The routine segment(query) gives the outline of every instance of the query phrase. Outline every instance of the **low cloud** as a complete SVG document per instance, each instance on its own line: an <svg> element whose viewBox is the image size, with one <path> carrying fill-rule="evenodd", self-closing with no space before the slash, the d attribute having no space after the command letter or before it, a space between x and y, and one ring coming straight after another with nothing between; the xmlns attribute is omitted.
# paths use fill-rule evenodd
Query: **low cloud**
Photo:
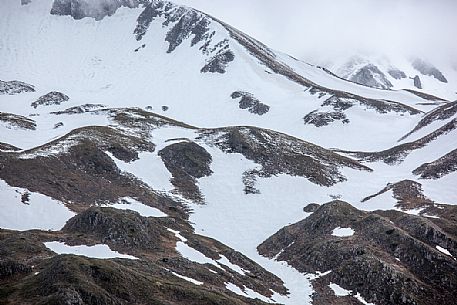
<svg viewBox="0 0 457 305"><path fill-rule="evenodd" d="M177 0L177 2L197 8L231 24L276 49L306 60L329 58L364 52L379 55L419 56L434 60L456 61L457 45L457 1L453 0L330 0L285 0L279 1L263 0Z"/></svg>

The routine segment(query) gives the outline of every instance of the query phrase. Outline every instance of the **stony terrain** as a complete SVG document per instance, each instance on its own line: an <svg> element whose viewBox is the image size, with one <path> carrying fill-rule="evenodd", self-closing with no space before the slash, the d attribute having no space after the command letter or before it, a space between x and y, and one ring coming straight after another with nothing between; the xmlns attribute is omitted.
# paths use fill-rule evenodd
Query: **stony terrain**
<svg viewBox="0 0 457 305"><path fill-rule="evenodd" d="M456 272L457 264L455 259L440 252L435 246L447 247L452 255L456 255L456 236L441 229L438 222L433 222L424 218L399 212L366 213L356 209L346 202L334 201L323 205L307 218L293 225L283 228L259 246L259 251L264 255L285 261L303 272L330 272L315 281L316 285L332 282L348 290L352 291L353 295L349 301L355 304L361 304L354 299L354 295L358 293L368 302L379 304L453 304L455 296ZM332 236L332 230L339 227L354 229L353 235L341 236ZM322 298L327 298L328 290L312 296L323 305ZM432 236L441 236L438 238L429 238Z"/></svg>

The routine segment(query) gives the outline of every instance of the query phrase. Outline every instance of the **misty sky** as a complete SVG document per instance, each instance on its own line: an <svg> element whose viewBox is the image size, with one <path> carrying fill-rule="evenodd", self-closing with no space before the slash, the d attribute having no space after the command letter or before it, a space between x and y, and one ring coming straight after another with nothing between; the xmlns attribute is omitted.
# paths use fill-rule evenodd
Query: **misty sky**
<svg viewBox="0 0 457 305"><path fill-rule="evenodd" d="M305 60L309 60L350 54L361 51L375 52L381 55L400 54L404 56L418 55L434 60L439 59L457 61L457 0L282 0L278 1L270 0L176 0L176 2L194 7L210 14L240 29L277 50L283 51Z"/></svg>

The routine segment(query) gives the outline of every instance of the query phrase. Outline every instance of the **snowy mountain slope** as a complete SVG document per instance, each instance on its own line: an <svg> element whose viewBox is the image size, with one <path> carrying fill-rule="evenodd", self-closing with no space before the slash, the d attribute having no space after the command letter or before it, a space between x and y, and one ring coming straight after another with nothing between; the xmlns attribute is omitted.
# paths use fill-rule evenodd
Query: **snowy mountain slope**
<svg viewBox="0 0 457 305"><path fill-rule="evenodd" d="M403 112L388 111L382 115L366 103L384 104L386 100L404 104L427 112L432 106L423 106L427 101L406 91L388 92L371 89L341 80L318 68L301 63L267 48L215 19L187 8L180 8L164 2L156 1L146 8L119 8L115 14L99 21L89 18L74 20L68 16L49 15L52 1L33 2L22 7L15 1L9 0L3 3L1 31L10 34L2 37L2 57L9 59L1 63L2 80L19 79L33 84L39 92L26 98L18 96L19 114L31 114L24 105L51 91L58 91L70 96L67 107L90 103L111 106L124 106L127 100L129 105L143 108L149 106L159 112L164 105L168 117L202 127L211 127L235 125L252 125L281 131L327 147L349 148L347 141L359 143L361 150L386 148L392 145L391 139L373 131L380 130L387 119L399 136L419 120L414 110ZM362 100L345 115L349 120L349 125L339 121L333 123L341 133L335 133L333 128L320 128L304 123L304 116L316 110L323 112L335 112L324 105L324 101L333 96ZM260 116L239 108L236 101L230 97L236 91L248 92L262 103L270 107L268 112ZM234 60L226 63L225 73L211 72L202 73L201 70L225 52L233 54ZM369 141L357 141L361 138L368 139L375 136L379 138L378 147L362 147ZM310 86L325 95L325 100L309 93ZM397 120L398 116L411 116L410 120ZM373 128L363 128L367 122L372 122ZM28 20L17 25L16 20ZM6 112L16 112L11 109L1 109ZM145 33L138 37L139 28ZM181 30L183 35L173 35ZM170 86L181 90L169 90Z"/></svg>
<svg viewBox="0 0 457 305"><path fill-rule="evenodd" d="M427 266L456 266L434 244L454 255L456 250L455 235L456 193L454 103L429 100L429 96L406 91L389 91L370 88L340 79L326 70L299 61L272 49L204 13L164 1L36 1L21 6L18 0L1 2L0 41L0 86L0 179L3 184L0 214L0 264L5 267L6 286L0 290L7 303L26 300L110 304L148 303L152 299L169 304L262 304L270 301L285 304L317 304L316 292L329 302L365 302L362 298L383 305L390 299L382 293L376 299L351 281L344 282L345 271L363 278L370 272L365 268L327 272L327 262L306 271L277 253L259 253L257 247L283 227L300 221L318 210L303 208L310 203L322 204L335 199L345 200L359 210L377 211L367 215L391 218L398 230L405 228L396 223L406 213L419 214L408 219L409 231L399 239L405 258L417 255L407 250L412 232L426 226L448 237L410 246L431 259ZM136 259L95 260L87 254L82 257L60 255L44 245L57 241L69 251L95 245ZM385 264L386 270L397 270L396 259L383 249L365 254ZM41 202L59 209L53 222L37 217L47 208ZM352 291L356 298L334 295L334 285ZM401 272L423 275L414 264L403 264ZM385 285L377 280L393 275L380 269L372 285ZM390 224L386 219L367 228L380 231ZM372 261L363 256L347 256L348 263ZM359 161L341 151L365 151ZM435 288L418 284L425 295L435 294ZM452 278L445 288L445 296L452 296ZM420 296L409 291L404 305ZM354 238L357 248L366 245L366 239ZM19 199L30 193L30 207ZM70 4L57 12L54 3ZM347 250L334 243L337 255ZM317 227L318 213L308 221ZM326 226L344 226L330 219ZM23 212L29 219L25 225L19 215ZM384 162L383 156L402 162ZM426 297L416 304L431 304ZM28 229L52 229L47 232L38 230L19 232ZM320 258L332 257L331 251Z"/></svg>

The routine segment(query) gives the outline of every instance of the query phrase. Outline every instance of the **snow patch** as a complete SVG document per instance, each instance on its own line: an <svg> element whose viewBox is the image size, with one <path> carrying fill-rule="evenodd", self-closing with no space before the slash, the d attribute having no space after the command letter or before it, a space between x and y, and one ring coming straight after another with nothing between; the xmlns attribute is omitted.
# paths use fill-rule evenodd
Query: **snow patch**
<svg viewBox="0 0 457 305"><path fill-rule="evenodd" d="M229 282L225 282L226 289L227 289L241 296L247 297L253 299L259 299L265 302L269 303L273 303L274 301L258 293L251 289L244 286L243 285L243 289L240 288L234 284Z"/></svg>
<svg viewBox="0 0 457 305"><path fill-rule="evenodd" d="M446 255L447 255L453 258L454 259L455 259L453 255L446 249L438 245L436 247L437 251L438 250Z"/></svg>
<svg viewBox="0 0 457 305"><path fill-rule="evenodd" d="M120 258L127 259L139 259L130 255L120 254L119 252L111 250L108 245L103 244L99 244L92 246L81 245L77 246L69 246L62 242L54 241L52 242L45 242L44 245L49 249L54 252L58 254L70 254L89 257L91 258L104 259Z"/></svg>
<svg viewBox="0 0 457 305"><path fill-rule="evenodd" d="M198 281L192 278L181 275L174 272L172 272L173 276L174 274L175 276L185 280L192 283L196 285L201 285L204 283L199 281Z"/></svg>
<svg viewBox="0 0 457 305"><path fill-rule="evenodd" d="M103 205L103 207L110 207L122 210L131 210L139 213L141 216L146 217L167 217L168 215L159 210L159 209L148 206L130 197L124 197L119 200L117 204L111 204Z"/></svg>
<svg viewBox="0 0 457 305"><path fill-rule="evenodd" d="M332 235L334 236L341 237L348 237L353 235L355 231L351 228L345 228L337 227L332 231Z"/></svg>
<svg viewBox="0 0 457 305"><path fill-rule="evenodd" d="M57 231L61 229L69 219L77 214L71 211L61 202L41 194L30 192L26 189L9 186L5 181L0 180L0 228L21 231L36 229Z"/></svg>
<svg viewBox="0 0 457 305"><path fill-rule="evenodd" d="M330 283L328 286L331 288L336 296L346 296L351 295L351 291L349 290L347 290L338 285L334 283Z"/></svg>
<svg viewBox="0 0 457 305"><path fill-rule="evenodd" d="M246 275L245 274L250 271L245 270L239 266L232 263L223 255L221 255L221 258L217 260L217 262L228 267L232 270L242 275Z"/></svg>

